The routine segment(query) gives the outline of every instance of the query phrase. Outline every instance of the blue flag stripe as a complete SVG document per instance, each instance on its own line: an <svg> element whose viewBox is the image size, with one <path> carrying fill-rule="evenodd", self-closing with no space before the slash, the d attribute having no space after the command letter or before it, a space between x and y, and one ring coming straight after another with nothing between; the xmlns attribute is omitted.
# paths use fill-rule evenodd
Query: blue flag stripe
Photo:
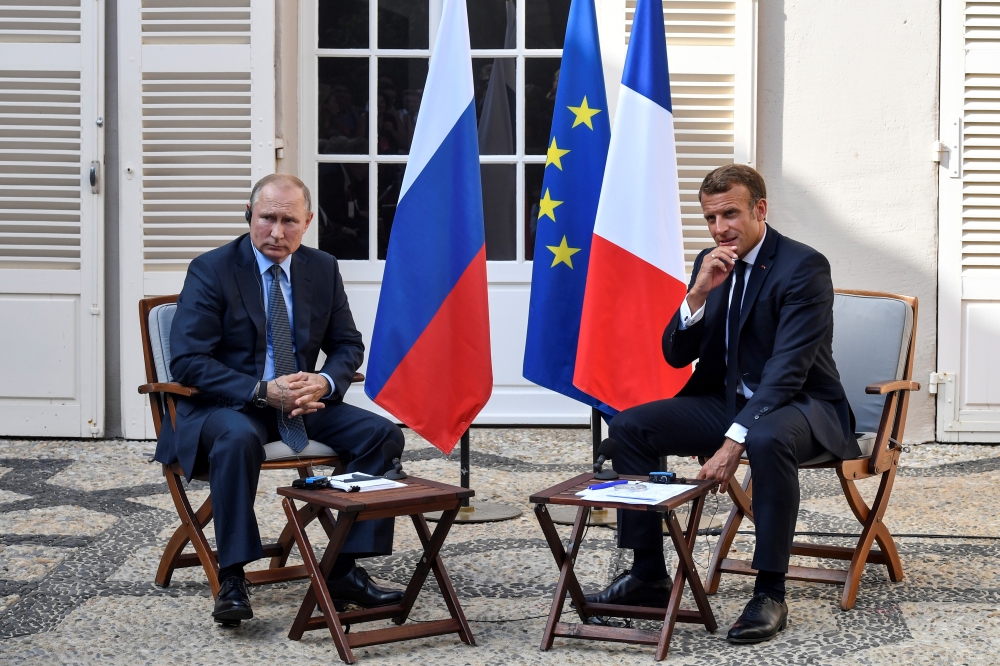
<svg viewBox="0 0 1000 666"><path fill-rule="evenodd" d="M663 9L661 0L638 0L634 16L624 70L622 84L656 103L672 113Z"/></svg>

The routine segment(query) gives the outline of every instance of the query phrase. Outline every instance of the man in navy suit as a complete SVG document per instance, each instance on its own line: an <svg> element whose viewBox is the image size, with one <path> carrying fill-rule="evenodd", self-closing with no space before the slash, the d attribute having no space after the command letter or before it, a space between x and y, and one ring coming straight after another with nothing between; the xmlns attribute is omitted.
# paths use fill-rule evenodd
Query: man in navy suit
<svg viewBox="0 0 1000 666"><path fill-rule="evenodd" d="M401 430L387 419L342 402L363 359L364 345L353 319L335 257L300 244L313 218L309 190L297 177L273 174L255 184L246 211L250 232L191 261L170 332L171 372L177 382L199 389L199 396L178 401L176 430L167 422L162 426L155 459L168 465L178 460L188 478L208 466L218 554L220 589L213 613L216 622L233 623L253 617L244 577L244 565L264 556L253 506L266 443L282 439L293 451L301 452L310 439L330 446L348 463L347 470L379 475L388 470L381 450L384 443L405 444ZM392 552L393 520L384 518L354 525L327 582L334 600L370 607L398 603L403 592L377 586L354 559ZM327 356L319 373L313 372L321 349Z"/></svg>
<svg viewBox="0 0 1000 666"><path fill-rule="evenodd" d="M754 481L755 552L752 566L758 571L754 595L727 636L732 643L753 643L771 639L786 624L785 582L799 502L798 466L827 452L842 460L861 456L854 433L854 420L832 354L834 293L828 260L817 251L782 235L765 223L767 208L764 180L752 167L727 164L707 175L698 191L703 213L717 246L700 252L694 264L688 294L662 336L663 357L677 369L698 361L691 378L676 397L645 404L621 412L610 422L610 436L619 442L612 466L621 473L644 475L657 470L661 455L706 456L697 478L716 480L722 493L746 452ZM587 597L590 601L666 606L672 584L663 559L661 519L657 513L619 511L619 546L634 549L634 565L601 593Z"/></svg>

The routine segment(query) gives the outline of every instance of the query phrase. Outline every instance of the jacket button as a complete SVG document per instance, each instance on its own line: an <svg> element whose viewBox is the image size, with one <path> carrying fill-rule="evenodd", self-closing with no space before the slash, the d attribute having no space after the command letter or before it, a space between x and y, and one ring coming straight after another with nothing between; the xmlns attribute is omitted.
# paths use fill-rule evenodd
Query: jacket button
<svg viewBox="0 0 1000 666"><path fill-rule="evenodd" d="M755 415L754 418L755 420L759 420L759 415Z"/></svg>

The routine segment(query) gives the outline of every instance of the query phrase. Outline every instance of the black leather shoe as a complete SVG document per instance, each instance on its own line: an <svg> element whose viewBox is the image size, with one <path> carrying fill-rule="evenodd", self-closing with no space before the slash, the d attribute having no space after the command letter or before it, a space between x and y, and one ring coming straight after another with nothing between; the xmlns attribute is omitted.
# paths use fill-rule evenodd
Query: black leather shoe
<svg viewBox="0 0 1000 666"><path fill-rule="evenodd" d="M777 633L785 628L787 621L788 609L786 603L777 601L763 592L755 595L745 607L741 615L734 624L728 633L727 639L731 643L745 644L762 642L772 639Z"/></svg>
<svg viewBox="0 0 1000 666"><path fill-rule="evenodd" d="M366 608L385 606L401 603L404 591L395 589L385 588L375 584L365 569L356 565L343 578L326 581L337 612L343 611L347 603L354 604Z"/></svg>
<svg viewBox="0 0 1000 666"><path fill-rule="evenodd" d="M631 574L630 570L625 570L615 578L609 586L599 593L585 596L587 603L594 603L637 606L663 608L667 607L672 586L672 582L669 576L659 581L647 582Z"/></svg>
<svg viewBox="0 0 1000 666"><path fill-rule="evenodd" d="M246 580L240 576L228 578L223 582L216 600L213 615L215 622L228 626L238 626L242 620L253 618L253 612L250 603Z"/></svg>

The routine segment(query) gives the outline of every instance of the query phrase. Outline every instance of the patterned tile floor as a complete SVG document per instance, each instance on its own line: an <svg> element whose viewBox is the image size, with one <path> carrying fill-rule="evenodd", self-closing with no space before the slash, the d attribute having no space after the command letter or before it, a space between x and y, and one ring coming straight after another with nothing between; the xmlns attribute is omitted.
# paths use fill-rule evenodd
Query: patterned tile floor
<svg viewBox="0 0 1000 666"><path fill-rule="evenodd" d="M312 631L299 643L285 637L305 589L304 581L254 589L255 619L236 629L222 629L210 620L211 594L196 568L178 572L171 587L161 590L152 583L160 551L177 523L158 465L145 462L153 446L148 442L98 441L0 440L0 664L98 663L112 664L262 662L282 659L339 662L328 634ZM773 642L757 646L730 646L724 634L747 600L752 580L725 576L719 593L710 599L721 629L714 635L694 625L677 625L667 664L994 664L1000 662L1000 548L999 490L1000 447L923 445L906 452L886 522L894 533L947 535L944 539L909 536L898 539L906 576L902 583L890 584L883 569L869 564L855 610L841 612L837 587L789 582L790 624ZM473 430L473 482L479 501L514 503L526 513L519 519L503 523L455 526L443 553L479 645L469 648L450 636L356 650L359 663L384 664L647 664L653 661L652 648L559 640L549 653L537 649L557 572L526 501L530 493L586 469L590 454L589 431L569 429ZM856 533L858 529L831 472L803 472L799 531ZM593 527L588 533L576 567L586 588L599 589L629 557L614 548L614 531ZM365 563L376 578L403 586L419 549L410 524L397 524L395 555ZM409 431L405 467L410 473L450 482L458 482L457 452L449 461ZM283 518L273 488L289 482L288 474L270 473L262 477L257 505L264 538L279 533ZM418 601L414 620L442 618L445 608L431 588ZM718 527L728 511L728 500L709 499L707 514ZM704 568L716 538L699 536L695 560ZM743 554L752 552L752 536L742 536L734 546ZM694 472L692 461L671 459L672 466L682 473ZM196 482L190 492L195 502L205 495L205 486ZM868 483L862 491L871 498L875 486Z"/></svg>

